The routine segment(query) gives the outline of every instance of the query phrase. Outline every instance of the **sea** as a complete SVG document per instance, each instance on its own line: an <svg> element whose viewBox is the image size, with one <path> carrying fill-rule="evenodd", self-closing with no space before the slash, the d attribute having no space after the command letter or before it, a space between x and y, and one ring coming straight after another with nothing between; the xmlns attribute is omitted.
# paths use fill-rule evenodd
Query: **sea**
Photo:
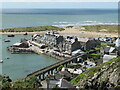
<svg viewBox="0 0 120 90"><path fill-rule="evenodd" d="M89 25L106 24L108 24L113 25L118 23L118 10L116 9L3 9L2 12L4 12L0 15L2 15L2 29L9 28L22 27L39 26L47 26L49 25L62 27L69 26L74 26Z"/></svg>
<svg viewBox="0 0 120 90"><path fill-rule="evenodd" d="M62 27L71 26L71 25L73 26L92 25L99 25L97 24L103 25L107 24L111 25L115 25L118 24L118 10L116 9L3 9L3 11L0 15L3 18L0 18L2 22L2 27L0 27L0 29L12 28L21 27L43 26L47 26L49 25ZM2 72L2 74L9 75L12 80L16 80L22 78L31 73L35 71L43 68L54 63L60 61L58 60L53 58L45 55L29 54L11 54L7 49L7 47L17 42L20 42L21 38L31 39L31 35L26 35L28 36L22 35L15 35L15 37L7 37L7 35L3 35L1 36L0 37L1 42L0 45L0 56L3 61L3 63L0 63L0 72ZM9 40L12 42L4 42L4 40Z"/></svg>

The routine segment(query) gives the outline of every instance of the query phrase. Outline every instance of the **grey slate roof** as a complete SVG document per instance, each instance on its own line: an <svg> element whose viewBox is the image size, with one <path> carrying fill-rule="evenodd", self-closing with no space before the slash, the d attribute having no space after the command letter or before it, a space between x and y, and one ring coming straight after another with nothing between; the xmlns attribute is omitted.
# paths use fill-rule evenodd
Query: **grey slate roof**
<svg viewBox="0 0 120 90"><path fill-rule="evenodd" d="M58 83L57 83L60 88L67 88L72 90L76 90L76 88L66 80L65 81L62 77Z"/></svg>
<svg viewBox="0 0 120 90"><path fill-rule="evenodd" d="M55 75L56 80L57 79L59 79L63 77L66 78L72 78L72 74L71 74L67 71L62 71L58 73Z"/></svg>
<svg viewBox="0 0 120 90"><path fill-rule="evenodd" d="M109 52L110 48L111 47L104 47L104 51L107 52Z"/></svg>

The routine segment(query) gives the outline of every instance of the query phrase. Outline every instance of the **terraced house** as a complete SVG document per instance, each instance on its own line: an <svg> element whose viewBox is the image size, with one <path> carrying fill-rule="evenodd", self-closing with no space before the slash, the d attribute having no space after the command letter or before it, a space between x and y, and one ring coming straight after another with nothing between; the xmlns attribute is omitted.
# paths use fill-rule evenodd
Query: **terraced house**
<svg viewBox="0 0 120 90"><path fill-rule="evenodd" d="M53 32L49 32L45 34L44 35L43 42L44 42L49 45L53 47L58 47L59 43L63 43L64 38L62 38L64 37L60 35L57 33Z"/></svg>
<svg viewBox="0 0 120 90"><path fill-rule="evenodd" d="M46 33L45 33L43 38L39 38L38 40L39 40L54 48L57 48L59 51L69 53L70 54L74 51L78 49L81 49L81 45L77 38L75 37L66 36L68 37L66 38L59 34L55 32L48 32Z"/></svg>
<svg viewBox="0 0 120 90"><path fill-rule="evenodd" d="M63 51L70 54L74 51L80 49L81 49L81 45L77 38L75 37L69 37L68 35L68 37L64 39L63 43L60 43L59 46L60 51Z"/></svg>

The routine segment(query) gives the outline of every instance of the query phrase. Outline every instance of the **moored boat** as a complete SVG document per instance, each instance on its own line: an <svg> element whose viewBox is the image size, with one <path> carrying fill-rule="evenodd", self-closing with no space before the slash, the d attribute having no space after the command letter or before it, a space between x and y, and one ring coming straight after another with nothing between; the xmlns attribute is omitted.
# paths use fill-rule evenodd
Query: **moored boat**
<svg viewBox="0 0 120 90"><path fill-rule="evenodd" d="M14 37L16 35L10 34L12 35L8 35L8 37Z"/></svg>
<svg viewBox="0 0 120 90"><path fill-rule="evenodd" d="M3 60L0 60L0 63L3 63Z"/></svg>
<svg viewBox="0 0 120 90"><path fill-rule="evenodd" d="M4 42L10 42L10 40L4 40Z"/></svg>
<svg viewBox="0 0 120 90"><path fill-rule="evenodd" d="M27 32L23 35L28 35Z"/></svg>

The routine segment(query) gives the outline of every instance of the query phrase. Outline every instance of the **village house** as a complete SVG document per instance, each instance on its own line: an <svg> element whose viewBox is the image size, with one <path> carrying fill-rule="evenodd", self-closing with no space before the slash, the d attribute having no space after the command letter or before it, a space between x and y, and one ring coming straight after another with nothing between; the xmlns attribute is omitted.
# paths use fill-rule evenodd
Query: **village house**
<svg viewBox="0 0 120 90"><path fill-rule="evenodd" d="M29 45L28 40L25 39L21 39L21 42L18 42L12 45L12 47L16 47L23 48L29 48Z"/></svg>
<svg viewBox="0 0 120 90"><path fill-rule="evenodd" d="M42 42L46 44L51 47L52 47L54 48L52 49L57 48L55 49L61 52L64 52L69 54L73 54L71 53L76 50L81 49L81 47L82 47L80 43L76 37L73 37L67 36L67 38L66 38L59 34L55 32L49 32L45 33L43 37L40 37L40 35L35 35L33 36L33 40L41 41Z"/></svg>
<svg viewBox="0 0 120 90"><path fill-rule="evenodd" d="M64 43L59 43L58 47L60 51L62 51L70 54L74 51L80 49L81 49L81 45L77 38L71 37L68 36L63 42Z"/></svg>
<svg viewBox="0 0 120 90"><path fill-rule="evenodd" d="M118 47L120 46L120 38L117 38L116 42L115 40L115 46Z"/></svg>
<svg viewBox="0 0 120 90"><path fill-rule="evenodd" d="M97 46L100 45L100 40L98 39L91 38L87 39L85 42L81 42L82 46L82 49L86 51L89 50L93 49Z"/></svg>
<svg viewBox="0 0 120 90"><path fill-rule="evenodd" d="M117 55L117 49L115 47L107 46L105 47L104 48L104 54L113 55Z"/></svg>
<svg viewBox="0 0 120 90"><path fill-rule="evenodd" d="M53 32L49 32L45 34L44 33L43 42L44 42L49 45L53 47L58 47L58 44L63 42L64 39L63 36L62 36L57 33Z"/></svg>
<svg viewBox="0 0 120 90"><path fill-rule="evenodd" d="M43 37L41 35L35 34L32 36L32 41L38 41Z"/></svg>
<svg viewBox="0 0 120 90"><path fill-rule="evenodd" d="M120 56L120 38L117 38L115 42L115 47L108 46L104 47L104 51L103 62L109 61L110 59L115 58L118 56Z"/></svg>
<svg viewBox="0 0 120 90"><path fill-rule="evenodd" d="M67 90L77 90L76 87L75 87L70 83L66 80L62 78L59 80L60 81L55 84L58 85L59 88Z"/></svg>

